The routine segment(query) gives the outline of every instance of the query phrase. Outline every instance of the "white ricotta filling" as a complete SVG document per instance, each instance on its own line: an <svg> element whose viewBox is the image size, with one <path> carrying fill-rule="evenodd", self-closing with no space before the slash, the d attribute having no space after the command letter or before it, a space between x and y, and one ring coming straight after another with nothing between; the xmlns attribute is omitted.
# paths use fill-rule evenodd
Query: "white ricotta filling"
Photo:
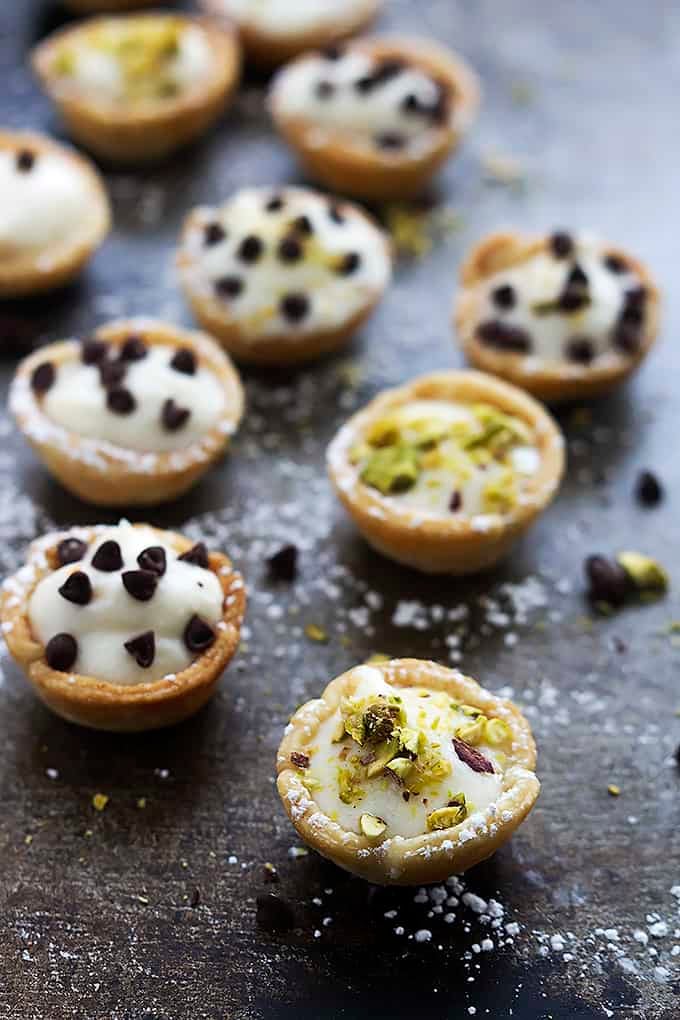
<svg viewBox="0 0 680 1020"><path fill-rule="evenodd" d="M34 151L28 143L27 149L34 157L34 163L29 170L19 170L17 166L17 152L8 149L0 151L0 252L24 251L45 248L53 244L62 243L77 232L87 211L89 195L87 181L70 160L52 151Z"/></svg>
<svg viewBox="0 0 680 1020"><path fill-rule="evenodd" d="M453 702L449 694L418 687L393 687L386 682L379 671L371 667L361 667L361 677L354 696L360 698L379 695L398 695L407 718L407 725L424 732L450 767L450 772L443 780L425 787L419 795L413 794L405 802L402 788L391 777L382 776L362 782L364 796L355 804L346 804L338 797L338 771L344 764L343 749L350 743L355 752L361 753L359 747L348 738L341 743L332 743L340 718L339 711L319 725L310 756L310 767L301 773L302 778L310 777L320 785L312 787L311 795L323 813L350 831L360 832L359 818L365 813L375 815L388 825L384 837L400 836L408 838L427 832L427 816L435 810L446 806L453 794L464 793L470 813L483 812L496 801L502 790L502 771L497 750L483 744L477 748L494 766L494 773L476 771L458 758L452 740L456 729L471 722L470 718L452 707Z"/></svg>
<svg viewBox="0 0 680 1020"><path fill-rule="evenodd" d="M169 367L177 348L163 345L148 346L146 356L140 360L127 362L127 372L120 385L129 390L135 401L135 410L126 414L114 413L107 405L107 391L101 384L98 368L74 359L57 366L56 381L43 398L42 407L45 414L53 421L69 431L88 438L107 441L120 447L142 452L167 452L186 448L200 440L216 424L222 413L225 402L224 390L214 373L199 364L194 375L185 374ZM189 419L179 428L170 431L162 426L163 407L170 398L175 404L190 411Z"/></svg>
<svg viewBox="0 0 680 1020"><path fill-rule="evenodd" d="M370 11L372 5L365 0L222 0L223 11L240 24L258 29L267 35L286 37L324 29L331 31L338 27L352 22L366 11Z"/></svg>
<svg viewBox="0 0 680 1020"><path fill-rule="evenodd" d="M96 536L82 561L65 565L49 574L38 584L30 599L29 617L32 634L44 645L58 633L71 634L77 640L78 654L70 672L125 685L152 682L169 674L176 674L188 666L197 656L189 652L183 640L184 629L193 615L197 615L214 627L221 618L223 595L218 579L212 571L178 560L176 552L159 538L159 534L149 527L133 528L126 520ZM155 593L149 601L136 600L125 589L121 577L123 571L138 570L137 556L147 547L160 545L166 550L167 570L159 580ZM65 599L58 590L70 575L80 570L89 576L92 587L92 600L86 605L77 605ZM125 649L124 643L150 630L155 634L155 654L153 662L147 669L140 667L131 653ZM96 570L91 564L92 557L103 543L112 540L119 544L123 560L123 569L111 572Z"/></svg>

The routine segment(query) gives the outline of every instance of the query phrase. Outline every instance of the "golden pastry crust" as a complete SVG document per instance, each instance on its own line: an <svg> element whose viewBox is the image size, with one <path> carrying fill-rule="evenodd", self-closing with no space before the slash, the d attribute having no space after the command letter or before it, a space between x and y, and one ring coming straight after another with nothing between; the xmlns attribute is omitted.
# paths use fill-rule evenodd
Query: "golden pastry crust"
<svg viewBox="0 0 680 1020"><path fill-rule="evenodd" d="M541 787L534 773L536 755L534 741L527 721L512 703L492 695L471 678L432 662L414 659L398 659L370 667L379 670L386 681L396 687L421 687L448 692L452 698L478 708L488 716L502 719L512 732L512 744L504 771L501 797L485 813L479 812L457 826L407 838L393 837L378 843L344 828L321 811L304 785L299 771L291 767L291 753L304 752L313 746L319 726L339 709L341 698L353 694L359 679L357 666L330 682L319 699L307 702L293 715L277 754L277 785L285 810L298 833L309 845L341 867L374 883L404 885L440 882L452 874L462 872L490 856L509 838L531 810Z"/></svg>
<svg viewBox="0 0 680 1020"><path fill-rule="evenodd" d="M175 675L173 679L162 678L152 683L119 685L87 676L58 672L47 665L43 646L32 634L28 612L30 597L40 581L57 567L56 546L65 537L76 537L90 544L106 527L100 526L49 534L31 544L25 566L4 582L0 606L3 633L11 655L22 668L36 693L49 708L67 720L96 729L131 732L159 728L179 722L198 711L211 697L219 679L238 647L241 623L245 612L246 594L242 578L224 554L209 553L209 566L218 579L224 594L223 615L214 644L185 669ZM154 528L160 539L181 553L191 548L194 542L179 534Z"/></svg>
<svg viewBox="0 0 680 1020"><path fill-rule="evenodd" d="M74 174L80 175L87 187L87 209L83 210L82 221L72 236L65 237L59 244L24 252L5 252L0 260L0 298L20 297L52 290L65 284L75 277L89 260L108 234L112 222L109 201L102 179L94 165L85 157L66 146L57 143L46 136L37 133L0 131L0 150L18 152L27 149L38 155L48 153L56 154L71 164Z"/></svg>
<svg viewBox="0 0 680 1020"><path fill-rule="evenodd" d="M430 40L417 40L394 37L360 39L351 43L352 47L376 59L404 59L451 88L454 96L454 118L433 132L433 144L420 154L390 154L358 144L349 143L346 135L328 129L327 138L320 143L318 127L304 118L283 116L277 101L276 84L271 94L270 105L273 118L279 131L298 156L307 172L331 190L367 200L387 200L409 198L421 192L428 181L458 145L476 115L480 97L480 87L476 75L462 60Z"/></svg>
<svg viewBox="0 0 680 1020"><path fill-rule="evenodd" d="M116 321L101 327L94 334L95 339L115 344L134 334L142 337L148 346L161 345L191 348L199 361L215 375L224 389L225 403L220 419L199 441L182 450L159 453L133 451L71 432L49 419L30 385L31 376L36 367L48 359L57 365L80 357L80 344L76 341L61 341L40 348L19 364L10 392L10 408L26 438L49 471L70 491L88 503L103 506L154 505L177 498L193 486L223 453L242 416L244 397L239 376L229 359L209 337L193 331L183 330L152 319L137 318Z"/></svg>
<svg viewBox="0 0 680 1020"><path fill-rule="evenodd" d="M407 385L382 392L344 425L330 444L328 452L328 471L338 496L366 540L381 553L399 562L428 573L468 574L490 568L508 553L512 545L529 527L555 496L564 471L564 440L555 422L539 404L520 390L491 376L476 372L443 372L421 377ZM476 524L476 518L460 515L426 516L407 507L399 508L389 505L379 492L361 481L349 458L350 448L372 422L411 400L447 399L464 403L485 402L524 421L532 431L540 457L540 468L527 482L523 497L509 513L484 517L483 527Z"/></svg>
<svg viewBox="0 0 680 1020"><path fill-rule="evenodd" d="M54 74L53 65L60 46L66 41L74 41L97 25L113 19L101 16L56 31L33 50L32 64L45 90L57 106L72 136L81 144L102 158L116 162L143 162L155 160L189 143L207 131L224 110L238 82L240 70L240 52L235 33L228 27L204 18L192 18L176 14L155 13L146 17L180 20L188 27L194 25L204 32L212 57L212 68L206 79L171 99L166 98L125 105L93 98L77 87L62 81ZM118 19L134 19L138 14L118 15Z"/></svg>
<svg viewBox="0 0 680 1020"><path fill-rule="evenodd" d="M655 282L644 264L623 250L607 244L607 252L618 258L638 276L648 294L646 327L640 346L635 353L619 357L615 363L577 365L572 363L546 362L527 370L527 361L531 356L492 349L480 342L475 333L482 297L479 288L488 278L510 268L520 265L549 247L549 239L507 231L489 235L473 248L460 268L460 289L455 300L453 320L459 341L468 359L476 368L500 377L526 390L539 399L552 403L595 398L606 394L624 382L639 366L655 342L659 325L660 295Z"/></svg>

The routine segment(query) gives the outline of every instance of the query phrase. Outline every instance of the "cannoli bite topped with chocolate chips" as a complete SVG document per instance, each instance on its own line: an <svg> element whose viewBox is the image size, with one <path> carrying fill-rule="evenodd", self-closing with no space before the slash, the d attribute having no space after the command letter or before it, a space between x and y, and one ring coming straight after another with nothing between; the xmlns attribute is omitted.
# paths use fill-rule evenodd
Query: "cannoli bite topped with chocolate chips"
<svg viewBox="0 0 680 1020"><path fill-rule="evenodd" d="M289 187L280 189L244 188L218 207L198 207L187 217L177 257L184 291L199 322L235 356L244 361L275 365L308 360L343 346L368 317L386 290L391 276L390 242L376 224L356 206L306 189Z"/></svg>
<svg viewBox="0 0 680 1020"><path fill-rule="evenodd" d="M270 90L270 107L276 126L312 176L338 192L376 200L409 197L421 191L431 176L450 154L474 118L480 94L475 74L459 59L430 40L362 39L318 52L305 54L278 72Z"/></svg>
<svg viewBox="0 0 680 1020"><path fill-rule="evenodd" d="M121 521L117 526L82 528L46 536L32 544L26 566L4 582L0 611L3 633L11 654L24 669L39 696L57 713L75 722L101 729L132 730L154 728L175 722L195 712L210 697L221 674L236 650L245 604L244 581L225 556L172 532Z"/></svg>
<svg viewBox="0 0 680 1020"><path fill-rule="evenodd" d="M86 501L101 505L148 505L175 498L193 485L222 454L243 413L243 395L239 377L228 357L208 336L147 319L122 320L100 328L92 337L48 344L20 363L10 391L10 407L24 435L53 474L67 488Z"/></svg>
<svg viewBox="0 0 680 1020"><path fill-rule="evenodd" d="M633 372L650 348L658 331L659 293L646 267L629 253L590 235L558 231L544 238L508 233L492 234L473 249L460 270L461 287L455 303L455 324L460 342L473 365L503 377L545 400L556 401L596 396L612 389Z"/></svg>

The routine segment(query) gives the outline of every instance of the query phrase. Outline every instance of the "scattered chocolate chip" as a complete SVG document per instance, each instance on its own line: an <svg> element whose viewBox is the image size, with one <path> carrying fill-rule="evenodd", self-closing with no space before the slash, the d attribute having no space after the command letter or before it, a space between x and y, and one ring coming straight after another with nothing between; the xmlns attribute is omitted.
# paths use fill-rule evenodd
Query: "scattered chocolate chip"
<svg viewBox="0 0 680 1020"><path fill-rule="evenodd" d="M188 375L194 375L197 367L197 360L193 351L189 348L179 348L175 353L170 362L170 367L176 371Z"/></svg>
<svg viewBox="0 0 680 1020"><path fill-rule="evenodd" d="M76 659L78 652L78 647L76 639L71 635L67 633L59 633L51 638L48 642L45 649L45 654L48 665L55 670L63 672L70 670Z"/></svg>
<svg viewBox="0 0 680 1020"><path fill-rule="evenodd" d="M362 94L367 94L377 87L392 79L403 71L405 66L403 61L393 58L387 58L379 63L372 72L362 76L355 81L354 85L356 90Z"/></svg>
<svg viewBox="0 0 680 1020"><path fill-rule="evenodd" d="M332 203L329 207L329 216L335 223L340 225L345 223L345 217L342 211L341 206L337 203Z"/></svg>
<svg viewBox="0 0 680 1020"><path fill-rule="evenodd" d="M227 275L215 281L215 290L220 297L227 298L234 298L238 296L242 293L244 286L243 280L239 276Z"/></svg>
<svg viewBox="0 0 680 1020"><path fill-rule="evenodd" d="M643 470L639 475L636 483L635 492L636 496L640 503L646 506L655 506L663 499L664 493L663 487L657 477L650 470Z"/></svg>
<svg viewBox="0 0 680 1020"><path fill-rule="evenodd" d="M624 353L630 355L634 354L639 350L641 343L640 331L638 327L631 323L620 322L615 329L613 336L613 344Z"/></svg>
<svg viewBox="0 0 680 1020"><path fill-rule="evenodd" d="M171 397L164 402L161 413L161 421L164 428L168 431L176 431L185 425L189 418L191 413L189 409L180 407Z"/></svg>
<svg viewBox="0 0 680 1020"><path fill-rule="evenodd" d="M160 577L165 574L167 566L165 549L161 546L150 546L145 549L138 555L137 560L139 567Z"/></svg>
<svg viewBox="0 0 680 1020"><path fill-rule="evenodd" d="M177 558L179 560L205 569L209 569L209 557L207 548L204 542L199 542Z"/></svg>
<svg viewBox="0 0 680 1020"><path fill-rule="evenodd" d="M577 262L571 269L567 278L567 285L571 287L588 287L588 277L580 265Z"/></svg>
<svg viewBox="0 0 680 1020"><path fill-rule="evenodd" d="M558 299L558 306L561 312L576 312L590 303L588 291L588 278L580 266L576 263L570 271L565 282L564 288Z"/></svg>
<svg viewBox="0 0 680 1020"><path fill-rule="evenodd" d="M600 555L592 555L587 558L584 565L586 577L589 583L589 597L594 603L601 602L613 606L621 606L626 599L631 589L630 578L622 566L617 562Z"/></svg>
<svg viewBox="0 0 680 1020"><path fill-rule="evenodd" d="M91 601L92 595L92 586L88 575L82 571L75 571L68 577L64 583L58 590L60 595L66 600L78 605L86 605Z"/></svg>
<svg viewBox="0 0 680 1020"><path fill-rule="evenodd" d="M131 639L124 643L125 649L130 653L141 668L148 668L152 665L155 655L155 636L153 631L149 630Z"/></svg>
<svg viewBox="0 0 680 1020"><path fill-rule="evenodd" d="M479 341L488 346L505 351L526 354L530 352L532 347L531 339L528 333L520 327L504 323L498 320L488 320L477 327L476 334Z"/></svg>
<svg viewBox="0 0 680 1020"><path fill-rule="evenodd" d="M464 741L454 737L453 740L454 749L459 759L470 767L474 771L480 773L494 773L494 768L492 763L479 751Z"/></svg>
<svg viewBox="0 0 680 1020"><path fill-rule="evenodd" d="M266 204L265 209L270 212L277 212L282 210L284 206L284 200L282 196L278 195L275 195L270 198Z"/></svg>
<svg viewBox="0 0 680 1020"><path fill-rule="evenodd" d="M33 371L30 378L30 384L33 391L37 394L42 395L48 391L54 383L56 378L56 371L54 366L51 362L47 361L37 366Z"/></svg>
<svg viewBox="0 0 680 1020"><path fill-rule="evenodd" d="M449 505L449 510L452 512L456 512L460 510L462 505L462 493L458 490L454 490L450 498Z"/></svg>
<svg viewBox="0 0 680 1020"><path fill-rule="evenodd" d="M81 359L84 364L89 365L94 365L103 361L107 356L109 347L107 343L93 339L84 339L81 344Z"/></svg>
<svg viewBox="0 0 680 1020"><path fill-rule="evenodd" d="M27 149L22 149L16 153L16 166L18 171L24 173L31 171L36 161L36 154Z"/></svg>
<svg viewBox="0 0 680 1020"><path fill-rule="evenodd" d="M603 259L603 263L609 271L615 274L622 274L626 272L628 268L626 261L622 257L615 254L606 254Z"/></svg>
<svg viewBox="0 0 680 1020"><path fill-rule="evenodd" d="M296 578L297 574L298 548L293 544L286 544L278 550L267 559L267 564L270 574L277 579L290 582Z"/></svg>
<svg viewBox="0 0 680 1020"><path fill-rule="evenodd" d="M593 344L587 337L574 337L567 342L565 350L565 355L568 360L575 363L584 364L590 364L593 360L595 356L595 352Z"/></svg>
<svg viewBox="0 0 680 1020"><path fill-rule="evenodd" d="M309 311L309 300L306 295L299 293L291 293L284 296L281 301L280 306L281 313L283 317L292 322L298 322L305 318Z"/></svg>
<svg viewBox="0 0 680 1020"><path fill-rule="evenodd" d="M256 899L256 920L258 927L268 932L280 932L287 931L295 927L295 916L291 906L279 897L271 893L258 895Z"/></svg>
<svg viewBox="0 0 680 1020"><path fill-rule="evenodd" d="M98 364L101 385L106 388L118 386L125 377L127 370L127 365L122 361L117 361L101 360Z"/></svg>
<svg viewBox="0 0 680 1020"><path fill-rule="evenodd" d="M136 407L136 401L131 392L126 387L113 387L107 391L107 407L114 413L124 415L132 413Z"/></svg>
<svg viewBox="0 0 680 1020"><path fill-rule="evenodd" d="M212 222L204 225L204 242L205 246L212 246L218 244L226 238L226 233L222 225L216 222Z"/></svg>
<svg viewBox="0 0 680 1020"><path fill-rule="evenodd" d="M296 767L302 769L308 769L310 762L309 756L301 752L295 751L290 754L291 763Z"/></svg>
<svg viewBox="0 0 680 1020"><path fill-rule="evenodd" d="M296 237L283 237L278 246L277 253L280 260L284 262L290 263L298 261L303 255L303 248L301 243Z"/></svg>
<svg viewBox="0 0 680 1020"><path fill-rule="evenodd" d="M509 284L504 284L493 289L491 293L491 299L493 304L500 309L508 310L513 308L516 303L516 293L514 287Z"/></svg>
<svg viewBox="0 0 680 1020"><path fill-rule="evenodd" d="M75 538L65 538L58 543L56 550L57 560L60 566L80 561L84 556L87 550L87 544L79 539Z"/></svg>
<svg viewBox="0 0 680 1020"><path fill-rule="evenodd" d="M186 646L190 652L203 652L213 644L216 639L215 633L211 626L203 620L197 615L193 615L187 624L184 631L184 641Z"/></svg>
<svg viewBox="0 0 680 1020"><path fill-rule="evenodd" d="M342 56L344 51L343 48L337 45L331 45L322 50L322 55L326 60L333 61L338 61Z"/></svg>
<svg viewBox="0 0 680 1020"><path fill-rule="evenodd" d="M396 132L385 132L375 136L375 143L378 148L386 150L397 150L403 148L405 144L404 136Z"/></svg>
<svg viewBox="0 0 680 1020"><path fill-rule="evenodd" d="M123 572L122 577L123 584L127 592L134 598L140 601L149 601L154 595L158 582L158 576L151 571L139 569L141 570L131 570Z"/></svg>
<svg viewBox="0 0 680 1020"><path fill-rule="evenodd" d="M408 93L403 99L401 103L401 110L407 113L421 113L424 108L417 95L413 93Z"/></svg>
<svg viewBox="0 0 680 1020"><path fill-rule="evenodd" d="M123 560L121 550L119 544L115 541L111 540L107 540L97 549L92 559L92 565L95 569L106 572L112 572L120 570L123 565Z"/></svg>
<svg viewBox="0 0 680 1020"><path fill-rule="evenodd" d="M348 252L342 259L338 267L337 271L339 275L346 276L352 275L357 270L361 264L361 257L359 253L355 252Z"/></svg>
<svg viewBox="0 0 680 1020"><path fill-rule="evenodd" d="M306 215L301 215L292 222L291 227L295 232L307 236L311 236L314 231L310 218Z"/></svg>
<svg viewBox="0 0 680 1020"><path fill-rule="evenodd" d="M335 91L335 87L332 82L325 80L321 80L316 84L314 92L318 99L326 99L331 97Z"/></svg>
<svg viewBox="0 0 680 1020"><path fill-rule="evenodd" d="M549 244L553 255L557 258L566 258L573 252L573 242L571 237L567 232L559 231L552 234L549 240Z"/></svg>
<svg viewBox="0 0 680 1020"><path fill-rule="evenodd" d="M136 361L141 360L146 357L148 353L148 349L145 343L138 336L129 336L120 348L119 358L124 361Z"/></svg>
<svg viewBox="0 0 680 1020"><path fill-rule="evenodd" d="M263 253L264 247L263 243L260 238L255 235L249 235L243 239L236 252L238 258L247 263L253 263L257 261Z"/></svg>

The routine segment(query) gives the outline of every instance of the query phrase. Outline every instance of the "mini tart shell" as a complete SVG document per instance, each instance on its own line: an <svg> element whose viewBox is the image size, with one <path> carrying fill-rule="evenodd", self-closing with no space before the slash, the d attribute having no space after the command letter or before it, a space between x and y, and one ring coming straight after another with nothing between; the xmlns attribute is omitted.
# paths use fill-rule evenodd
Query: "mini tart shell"
<svg viewBox="0 0 680 1020"><path fill-rule="evenodd" d="M334 25L293 34L269 33L246 23L238 25L238 32L241 43L249 61L257 66L265 69L274 67L284 63L309 50L323 48L348 38L368 26L375 18L384 0L363 0L361 8L352 17L340 16ZM232 22L221 0L200 0L200 4L207 14L223 21Z"/></svg>
<svg viewBox="0 0 680 1020"><path fill-rule="evenodd" d="M147 346L162 345L191 348L200 362L214 373L224 389L225 403L220 419L200 440L183 449L160 453L135 451L71 432L48 417L30 386L31 374L39 364L49 360L57 366L80 357L81 344L73 340L56 342L38 349L20 363L10 391L9 405L21 430L50 473L68 490L90 504L109 507L155 505L175 499L192 487L222 454L242 418L244 398L239 376L229 359L209 337L152 320L142 318L116 321L101 327L93 334L95 339L117 344L132 334L141 335Z"/></svg>
<svg viewBox="0 0 680 1020"><path fill-rule="evenodd" d="M453 90L454 120L432 131L432 145L421 154L404 152L389 154L362 144L348 144L346 134L327 128L328 139L318 144L319 127L303 117L290 117L282 115L277 99L277 90L284 87L280 81L275 82L270 98L270 108L276 127L298 156L305 170L331 190L368 200L391 200L413 197L423 190L428 181L458 145L475 116L479 104L480 88L476 75L461 59L431 41L387 37L364 39L352 42L351 46L377 59L404 58L435 78L444 82Z"/></svg>
<svg viewBox="0 0 680 1020"><path fill-rule="evenodd" d="M571 363L546 362L539 368L526 369L527 360L537 364L534 356L496 350L481 343L475 335L481 303L479 287L490 277L521 264L549 247L548 238L532 237L513 232L500 232L488 236L472 249L460 270L460 288L455 302L453 320L459 341L468 359L475 367L498 376L526 390L539 399L552 403L595 398L606 394L621 384L637 369L655 341L659 326L660 308L660 293L645 265L623 250L606 244L606 252L617 256L638 276L648 293L646 331L636 354L621 356L617 365L607 364L576 365Z"/></svg>
<svg viewBox="0 0 680 1020"><path fill-rule="evenodd" d="M33 67L45 90L57 106L71 134L77 141L100 157L110 161L142 163L160 158L192 141L206 131L224 110L237 84L240 71L240 52L235 33L228 27L203 18L184 17L187 27L194 25L204 30L213 58L211 70L205 80L173 99L155 100L126 106L88 96L85 91L61 81L51 70L59 46L70 40L74 42L94 25L106 22L111 17L101 16L58 30L37 46L32 53ZM181 14L158 14L157 17L177 19ZM135 18L134 14L117 16Z"/></svg>
<svg viewBox="0 0 680 1020"><path fill-rule="evenodd" d="M528 528L554 497L564 471L564 443L562 435L552 418L537 402L520 390L491 376L476 372L443 372L421 377L402 387L384 391L347 422L336 435L328 449L328 471L338 496L365 539L377 550L392 559L427 573L469 574L490 568L508 553L512 545ZM349 459L349 451L371 422L413 400L456 400L462 403L486 402L522 420L532 429L541 460L538 472L526 479L523 500L507 515L484 515L483 527L475 527L475 517L457 516L437 516L388 504L385 497L361 481Z"/></svg>
<svg viewBox="0 0 680 1020"><path fill-rule="evenodd" d="M32 635L29 617L29 602L33 591L41 580L59 566L56 556L57 542L66 537L76 537L90 543L104 530L105 525L49 534L31 544L26 565L4 582L0 605L0 614L5 640L12 657L21 666L39 698L57 714L70 721L95 729L132 732L159 728L179 722L198 711L211 697L219 679L238 647L241 623L245 612L246 594L242 578L224 554L209 553L209 567L216 575L224 592L223 626L217 626L215 643L185 669L177 673L172 680L162 678L154 682L134 685L119 685L89 676L59 672L47 665L43 646ZM192 547L192 541L174 532L154 529L159 538L181 553Z"/></svg>
<svg viewBox="0 0 680 1020"><path fill-rule="evenodd" d="M99 172L88 159L69 147L57 143L43 135L34 133L0 131L0 149L18 152L25 148L36 154L55 154L72 164L73 173L81 176L87 188L87 207L83 209L83 215L79 230L47 249L42 248L21 252L0 258L0 298L22 297L51 290L65 284L75 277L89 260L108 234L111 224L111 212L108 196Z"/></svg>
<svg viewBox="0 0 680 1020"><path fill-rule="evenodd" d="M201 326L221 343L224 348L240 362L265 366L299 364L311 361L345 347L354 335L368 319L382 298L386 288L377 291L361 310L342 326L334 329L282 333L258 337L244 331L238 321L229 315L228 304L216 296L200 292L192 283L190 270L193 265L193 259L183 241L187 235L197 229L201 221L201 209L196 209L189 213L184 223L177 260L182 288L194 315ZM378 230L382 231L369 215L354 207L354 211L363 216ZM392 252L386 236L384 242L389 258Z"/></svg>
<svg viewBox="0 0 680 1020"><path fill-rule="evenodd" d="M503 775L502 791L492 815L489 809L480 817L474 815L457 826L408 838L392 837L377 843L344 828L321 811L302 781L304 774L291 766L291 752L312 750L319 725L338 710L342 698L353 693L358 681L357 666L330 682L319 699L307 702L293 715L277 754L277 787L287 814L302 839L320 853L341 867L371 882L379 884L408 885L441 882L453 873L461 873L489 857L505 843L528 814L537 798L541 786L534 772L536 757L534 741L527 721L514 705L487 692L475 680L433 662L415 659L397 659L371 667L380 671L387 682L396 687L422 687L443 691L460 701L477 707L490 716L503 718L512 732L513 743Z"/></svg>

